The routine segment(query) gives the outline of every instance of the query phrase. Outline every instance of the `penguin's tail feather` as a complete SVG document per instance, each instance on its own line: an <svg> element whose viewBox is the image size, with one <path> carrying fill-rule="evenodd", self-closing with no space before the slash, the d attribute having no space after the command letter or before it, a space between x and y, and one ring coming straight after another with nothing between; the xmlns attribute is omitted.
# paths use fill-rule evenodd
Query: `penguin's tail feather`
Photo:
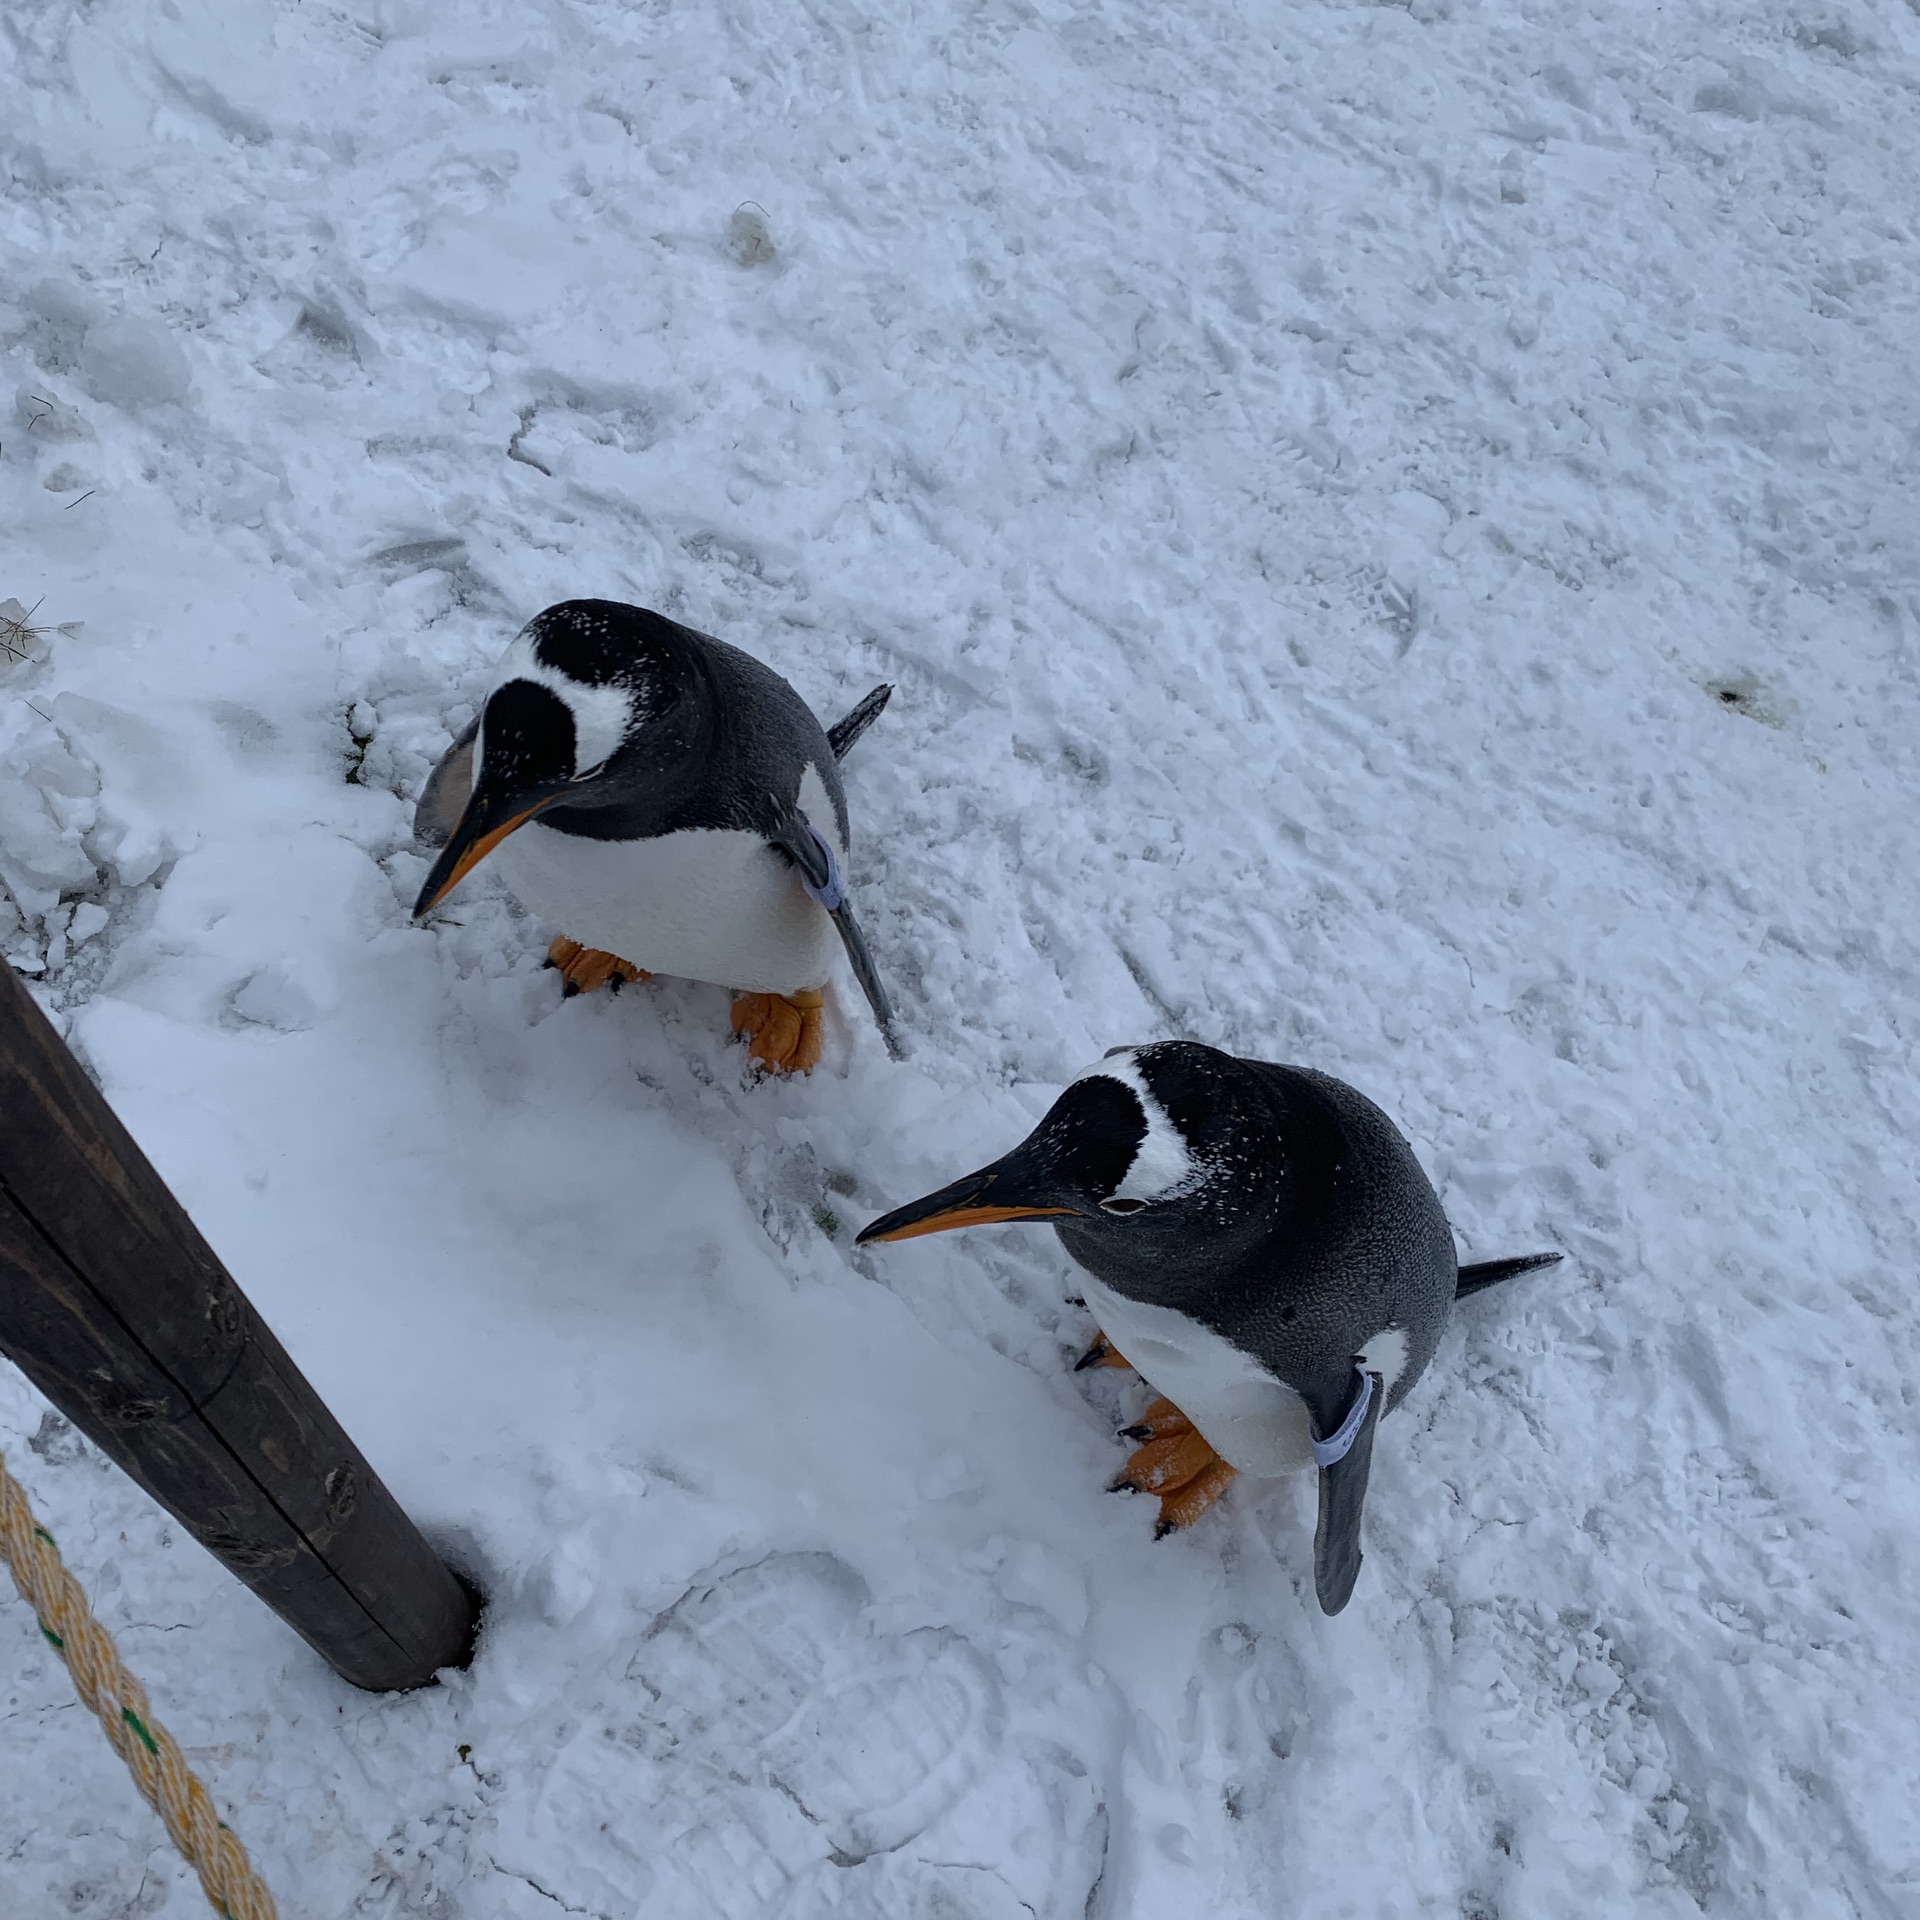
<svg viewBox="0 0 1920 1920"><path fill-rule="evenodd" d="M1462 1298L1514 1277L1556 1265L1564 1258L1562 1253L1554 1251L1485 1262L1459 1267L1455 1299Z"/></svg>
<svg viewBox="0 0 1920 1920"><path fill-rule="evenodd" d="M843 759L887 706L894 688L891 684L882 684L871 691L846 715L827 730L827 737L836 761Z"/></svg>

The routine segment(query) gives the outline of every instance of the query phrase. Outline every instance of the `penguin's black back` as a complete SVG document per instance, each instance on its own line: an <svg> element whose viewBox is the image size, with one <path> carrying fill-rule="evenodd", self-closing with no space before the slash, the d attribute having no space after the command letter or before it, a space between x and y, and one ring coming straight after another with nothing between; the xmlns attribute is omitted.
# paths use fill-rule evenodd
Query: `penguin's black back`
<svg viewBox="0 0 1920 1920"><path fill-rule="evenodd" d="M644 608L606 601L563 602L539 614L528 629L538 660L588 684L620 683L632 689L643 710L643 725L613 755L589 805L547 808L541 824L585 838L629 840L699 829L744 830L765 836L779 823L782 805L796 802L805 767L814 766L830 799L842 848L850 844L846 802L834 752L817 717L784 677L739 649Z"/></svg>
<svg viewBox="0 0 1920 1920"><path fill-rule="evenodd" d="M1386 1327L1403 1331L1408 1353L1386 1404L1396 1406L1430 1361L1447 1323L1457 1281L1453 1236L1437 1196L1405 1139L1377 1106L1346 1084L1310 1069L1249 1061L1194 1046L1181 1051L1208 1057L1191 1099L1229 1117L1210 1151L1178 1095L1165 1101L1169 1116L1211 1163L1209 1180L1188 1202L1167 1206L1164 1221L1141 1235L1059 1223L1058 1233L1070 1254L1121 1294L1185 1312L1253 1355L1290 1385L1345 1380L1352 1357ZM1156 1092L1167 1076L1156 1061Z"/></svg>
<svg viewBox="0 0 1920 1920"><path fill-rule="evenodd" d="M1386 1326L1402 1329L1409 1341L1406 1363L1386 1403L1390 1411L1424 1370L1443 1335L1455 1293L1457 1269L1453 1235L1441 1204L1409 1144L1382 1110L1346 1084L1310 1069L1253 1063L1275 1089L1290 1149L1300 1154L1300 1177L1317 1185L1297 1195L1292 1219L1272 1246L1274 1290L1249 1289L1241 1304L1243 1332L1232 1335L1284 1378L1291 1367L1305 1371L1318 1355L1353 1352Z"/></svg>

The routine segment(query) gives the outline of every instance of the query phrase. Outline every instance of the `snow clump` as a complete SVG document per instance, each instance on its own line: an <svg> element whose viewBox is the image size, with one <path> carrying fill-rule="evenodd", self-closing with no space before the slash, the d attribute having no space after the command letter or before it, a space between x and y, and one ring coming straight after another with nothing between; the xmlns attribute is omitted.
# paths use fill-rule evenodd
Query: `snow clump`
<svg viewBox="0 0 1920 1920"><path fill-rule="evenodd" d="M184 353L172 336L151 322L125 315L89 326L81 348L81 372L93 397L129 410L184 400L191 387L191 368Z"/></svg>

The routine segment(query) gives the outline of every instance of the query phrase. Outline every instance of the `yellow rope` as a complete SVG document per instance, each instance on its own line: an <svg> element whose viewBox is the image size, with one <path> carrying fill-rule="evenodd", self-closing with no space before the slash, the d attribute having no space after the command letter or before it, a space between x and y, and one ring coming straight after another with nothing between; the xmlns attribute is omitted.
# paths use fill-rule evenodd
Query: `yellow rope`
<svg viewBox="0 0 1920 1920"><path fill-rule="evenodd" d="M63 1565L52 1535L37 1524L21 1487L12 1477L0 1452L0 1556L7 1561L19 1592L36 1613L43 1636L62 1654L82 1702L93 1711L146 1799L161 1815L174 1844L196 1870L213 1908L230 1920L277 1920L276 1902L252 1866L241 1842L218 1818L206 1788L188 1768L175 1740L153 1715L143 1688L123 1665L112 1638L94 1618L82 1589Z"/></svg>

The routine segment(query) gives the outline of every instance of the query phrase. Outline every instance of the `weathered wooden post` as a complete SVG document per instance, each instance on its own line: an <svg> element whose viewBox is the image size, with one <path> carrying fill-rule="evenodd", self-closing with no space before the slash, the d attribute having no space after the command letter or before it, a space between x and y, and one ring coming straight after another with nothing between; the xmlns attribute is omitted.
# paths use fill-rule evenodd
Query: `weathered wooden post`
<svg viewBox="0 0 1920 1920"><path fill-rule="evenodd" d="M256 1313L13 972L0 961L0 1347L47 1397L351 1683L374 1691L416 1687L468 1659L477 1620L474 1599L438 1559Z"/></svg>

